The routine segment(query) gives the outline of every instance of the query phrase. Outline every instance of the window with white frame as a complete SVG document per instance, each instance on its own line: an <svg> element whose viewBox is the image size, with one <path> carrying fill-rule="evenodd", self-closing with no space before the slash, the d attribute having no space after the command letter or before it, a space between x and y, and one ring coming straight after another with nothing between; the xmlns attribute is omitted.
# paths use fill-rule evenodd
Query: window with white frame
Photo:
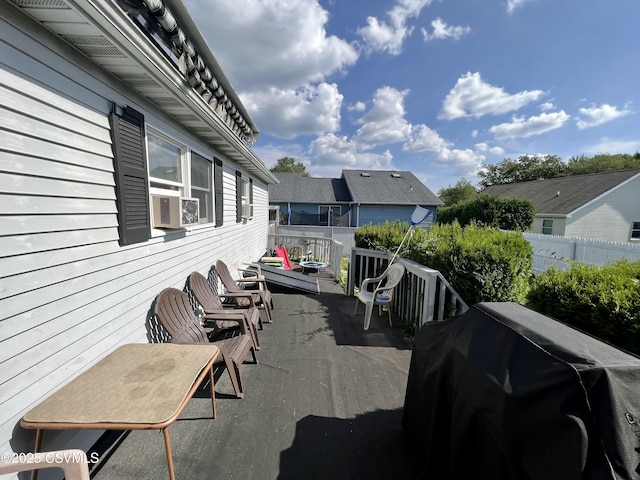
<svg viewBox="0 0 640 480"><path fill-rule="evenodd" d="M147 144L149 171L149 177L152 193L168 193L166 192L154 192L154 189L170 190L180 195L184 194L184 159L186 152L186 147L158 133L148 130L147 135Z"/></svg>
<svg viewBox="0 0 640 480"><path fill-rule="evenodd" d="M631 239L636 240L640 240L640 221L635 222L634 220L632 227L631 234Z"/></svg>
<svg viewBox="0 0 640 480"><path fill-rule="evenodd" d="M239 222L253 218L253 184L252 179L248 179L242 176L242 172L236 171L236 221Z"/></svg>
<svg viewBox="0 0 640 480"><path fill-rule="evenodd" d="M112 104L112 110L109 116L110 130L114 156L114 169L116 185L116 200L118 208L118 224L119 242L122 246L144 242L152 236L151 228L156 222L155 204L160 205L159 221L162 226L192 224L195 203L188 198L198 198L199 209L197 223L211 223L215 221L215 226L223 226L224 204L223 164L219 158L209 159L190 151L189 146L181 143L152 127L147 127L143 114L128 106L122 107ZM180 205L182 216L179 223L161 216L164 213L173 211L176 205ZM249 197L252 204L252 190L249 188ZM167 210L161 210L168 205Z"/></svg>
<svg viewBox="0 0 640 480"><path fill-rule="evenodd" d="M192 151L190 169L191 193L191 197L199 199L199 223L209 223L213 222L213 192L212 187L213 169L213 165L211 161L193 152Z"/></svg>
<svg viewBox="0 0 640 480"><path fill-rule="evenodd" d="M548 235L552 235L553 233L553 220L551 219L544 219L542 223L542 234Z"/></svg>
<svg viewBox="0 0 640 480"><path fill-rule="evenodd" d="M213 203L214 192L213 187L213 165L212 161L194 152L190 152L188 147L161 133L154 130L147 129L147 144L150 194L157 195L194 198L198 199L199 209L198 223L210 223L214 222Z"/></svg>

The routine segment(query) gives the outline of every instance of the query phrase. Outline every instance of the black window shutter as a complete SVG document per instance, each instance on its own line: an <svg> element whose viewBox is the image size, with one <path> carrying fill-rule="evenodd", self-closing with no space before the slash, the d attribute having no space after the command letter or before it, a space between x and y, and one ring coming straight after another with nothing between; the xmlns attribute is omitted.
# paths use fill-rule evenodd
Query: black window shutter
<svg viewBox="0 0 640 480"><path fill-rule="evenodd" d="M223 225L224 206L223 201L224 196L223 193L223 166L222 161L217 158L214 158L214 180L215 202L215 226L218 227Z"/></svg>
<svg viewBox="0 0 640 480"><path fill-rule="evenodd" d="M144 135L144 115L129 107L125 107L121 116L114 112L110 116L112 143L116 181L116 190L118 213L119 235L119 242L121 246L144 242L150 238L150 212L145 140Z"/></svg>
<svg viewBox="0 0 640 480"><path fill-rule="evenodd" d="M237 223L242 221L242 191L241 172L236 171L236 221Z"/></svg>

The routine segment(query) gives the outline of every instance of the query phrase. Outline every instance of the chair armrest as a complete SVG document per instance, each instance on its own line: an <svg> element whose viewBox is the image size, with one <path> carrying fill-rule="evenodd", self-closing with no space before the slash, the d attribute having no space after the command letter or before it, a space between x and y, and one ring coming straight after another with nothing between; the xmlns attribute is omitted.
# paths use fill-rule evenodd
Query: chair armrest
<svg viewBox="0 0 640 480"><path fill-rule="evenodd" d="M247 289L247 293L239 292L232 292L222 293L218 295L221 298L248 298L250 302L250 307L255 307L255 303L253 297L253 293Z"/></svg>
<svg viewBox="0 0 640 480"><path fill-rule="evenodd" d="M365 290L365 287L372 283L379 282L385 277L383 276L378 276L380 277L376 277L368 278L364 279L362 283L360 288L361 290Z"/></svg>
<svg viewBox="0 0 640 480"><path fill-rule="evenodd" d="M240 262L235 265L236 269L240 272L252 274L252 276L262 276L262 270L260 264L256 263L248 263Z"/></svg>
<svg viewBox="0 0 640 480"><path fill-rule="evenodd" d="M251 276L247 277L240 277L239 279L235 280L237 284L238 283L262 283L266 282L266 280L264 276Z"/></svg>
<svg viewBox="0 0 640 480"><path fill-rule="evenodd" d="M247 329L246 318L244 315L244 313L238 312L240 314L234 314L231 310L226 312L220 312L220 314L214 313L207 313L201 318L206 321L211 321L215 322L220 321L230 321L237 322L239 325L242 333L247 333Z"/></svg>

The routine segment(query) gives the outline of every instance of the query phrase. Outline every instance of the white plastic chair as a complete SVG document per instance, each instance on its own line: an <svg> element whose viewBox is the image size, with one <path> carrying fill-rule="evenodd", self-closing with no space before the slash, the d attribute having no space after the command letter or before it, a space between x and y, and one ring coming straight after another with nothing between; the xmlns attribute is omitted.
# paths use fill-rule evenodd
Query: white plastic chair
<svg viewBox="0 0 640 480"><path fill-rule="evenodd" d="M0 475L28 471L36 470L44 468L61 468L64 472L64 476L66 480L90 480L87 458L84 451L75 449L35 453L15 454L15 461L7 462L0 460ZM32 472L32 478L36 478L38 472Z"/></svg>
<svg viewBox="0 0 640 480"><path fill-rule="evenodd" d="M392 326L391 319L391 303L393 300L394 290L403 278L405 271L405 267L400 264L393 264L379 277L365 279L362 283L357 297L354 314L357 314L360 302L365 303L364 329L368 330L370 323L371 316L374 305L379 305L379 314L381 314L382 306L386 304L388 313L390 326ZM377 283L376 288L372 291L368 291L368 286L373 283Z"/></svg>

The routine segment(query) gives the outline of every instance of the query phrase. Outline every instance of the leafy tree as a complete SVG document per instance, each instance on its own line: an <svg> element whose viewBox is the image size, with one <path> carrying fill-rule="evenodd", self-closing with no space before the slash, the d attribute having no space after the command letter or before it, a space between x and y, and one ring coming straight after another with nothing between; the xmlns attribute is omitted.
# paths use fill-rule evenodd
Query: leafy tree
<svg viewBox="0 0 640 480"><path fill-rule="evenodd" d="M564 163L560 158L554 155L535 156L529 155L522 155L515 161L508 158L497 164L483 164L482 169L477 173L482 180L477 184L482 190L492 185L545 179L566 176L615 171L640 168L640 151L634 154L598 154L592 157L581 155L572 157L568 163Z"/></svg>
<svg viewBox="0 0 640 480"><path fill-rule="evenodd" d="M470 182L464 178L461 178L454 186L450 186L441 189L438 193L438 197L444 202L446 206L449 206L464 202L470 201L475 197L477 192L475 187Z"/></svg>
<svg viewBox="0 0 640 480"><path fill-rule="evenodd" d="M617 171L629 169L636 169L640 168L640 152L636 152L634 155L626 154L598 154L590 158L583 155L573 157L569 159L568 166L569 175L575 175L613 171Z"/></svg>
<svg viewBox="0 0 640 480"><path fill-rule="evenodd" d="M482 168L477 175L483 179L479 183L480 188L485 188L493 185L545 179L558 177L568 175L568 170L567 166L558 156L552 155L537 156L529 155L522 155L515 161L508 158L497 164L483 164Z"/></svg>
<svg viewBox="0 0 640 480"><path fill-rule="evenodd" d="M272 172L288 172L299 173L305 177L309 177L310 175L306 170L306 168L302 162L296 162L294 158L288 157L284 157L277 159L276 164L269 170Z"/></svg>
<svg viewBox="0 0 640 480"><path fill-rule="evenodd" d="M533 205L530 201L518 199L503 198L485 194L480 194L470 201L453 205L438 208L437 218L438 224L448 224L457 222L463 227L472 223L481 226L493 227L506 230L518 230L523 231L530 230L533 224L535 213Z"/></svg>

